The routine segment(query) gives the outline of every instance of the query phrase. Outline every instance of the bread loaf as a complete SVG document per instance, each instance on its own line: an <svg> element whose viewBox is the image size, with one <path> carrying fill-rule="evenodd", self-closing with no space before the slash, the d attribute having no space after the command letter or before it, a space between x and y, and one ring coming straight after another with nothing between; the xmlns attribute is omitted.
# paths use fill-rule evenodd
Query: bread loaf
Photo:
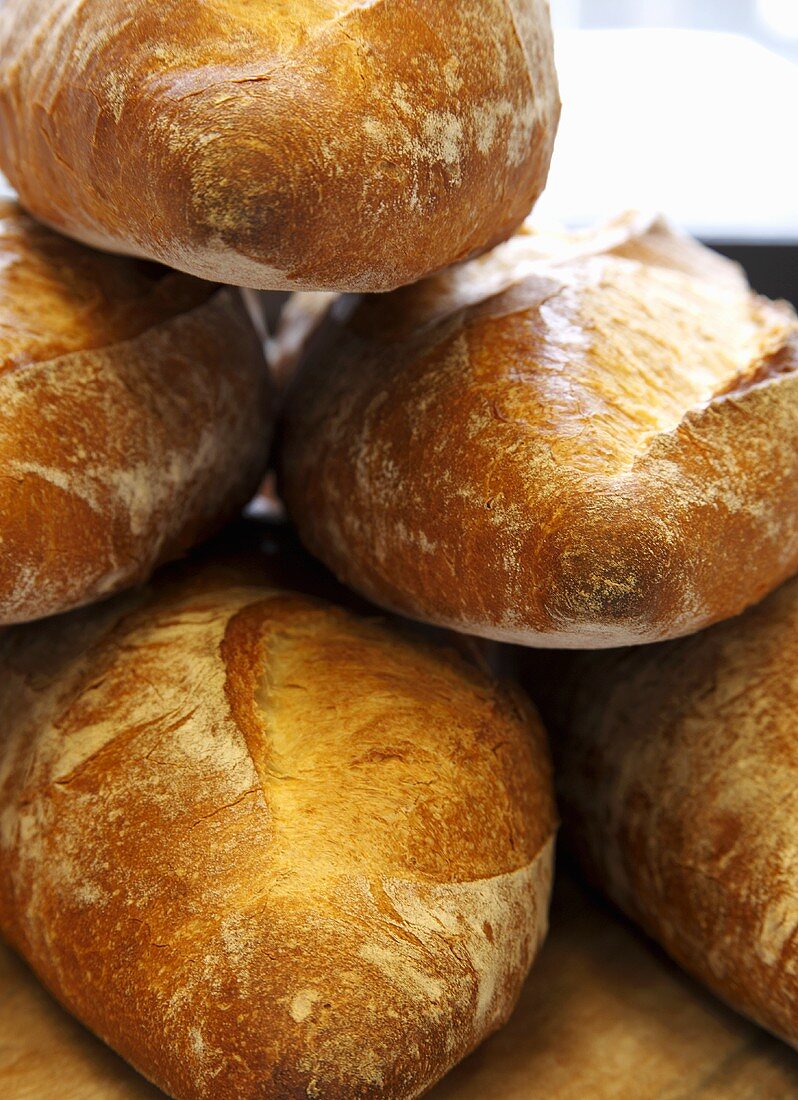
<svg viewBox="0 0 798 1100"><path fill-rule="evenodd" d="M553 237L526 232L479 260L391 295L367 299L307 362L290 392L282 460L282 492L306 544L345 581L382 605L420 619L505 641L553 647L608 647L680 636L740 612L798 569L798 321L791 307L754 296L738 268L657 222L629 215L593 234Z"/></svg>
<svg viewBox="0 0 798 1100"><path fill-rule="evenodd" d="M303 595L253 582L254 569L183 568L178 574L88 610L7 631L0 638L0 929L61 1002L157 1085L179 1100L273 1100L291 1097L416 1097L507 1018L546 929L555 815L547 754L538 722L525 701L449 651L405 640L395 631Z"/></svg>
<svg viewBox="0 0 798 1100"><path fill-rule="evenodd" d="M593 881L664 946L676 960L731 1005L798 1047L798 737L798 581L793 580L744 616L691 638L650 648L562 657L555 672L549 664L532 679L554 694L546 708L554 728L562 812L569 839Z"/></svg>
<svg viewBox="0 0 798 1100"><path fill-rule="evenodd" d="M0 7L0 164L34 215L87 244L157 260L209 279L260 289L385 290L419 277L506 238L524 218L545 184L560 109L546 0L313 0L281 4L224 0L8 0Z"/></svg>
<svg viewBox="0 0 798 1100"><path fill-rule="evenodd" d="M33 222L12 203L0 202L0 623L11 623L48 615L94 600L146 578L157 563L175 556L233 516L249 499L265 466L273 411L271 390L260 345L236 291L216 287L139 261L107 257L64 239Z"/></svg>

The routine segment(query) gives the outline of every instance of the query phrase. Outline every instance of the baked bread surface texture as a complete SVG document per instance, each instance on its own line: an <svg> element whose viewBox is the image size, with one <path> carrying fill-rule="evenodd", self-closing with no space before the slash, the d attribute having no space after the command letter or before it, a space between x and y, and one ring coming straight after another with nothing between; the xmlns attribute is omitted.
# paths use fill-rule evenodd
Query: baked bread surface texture
<svg viewBox="0 0 798 1100"><path fill-rule="evenodd" d="M49 623L13 628L0 637L0 929L65 1006L155 1083L177 1099L418 1096L509 1016L546 929L555 822L550 771L542 731L529 705L448 650L412 643L382 626L301 595L252 585L252 571L245 577L201 575L133 593Z"/></svg>
<svg viewBox="0 0 798 1100"><path fill-rule="evenodd" d="M162 0L7 0L0 10L0 165L36 217L90 245L155 259L204 278L260 289L385 290L413 280L505 239L527 215L546 181L560 111L546 0L301 0Z"/></svg>
<svg viewBox="0 0 798 1100"><path fill-rule="evenodd" d="M652 219L629 215L590 235L520 234L492 254L389 296L367 298L309 358L291 390L282 458L282 492L305 543L345 581L386 607L458 630L529 645L599 648L681 636L730 616L759 599L798 568L798 320L790 306L754 296L737 267Z"/></svg>
<svg viewBox="0 0 798 1100"><path fill-rule="evenodd" d="M235 515L251 496L265 467L274 412L272 391L260 344L237 293L145 263L101 254L63 238L36 223L11 202L0 202L0 624L39 618L95 600L148 577L158 563L178 555Z"/></svg>
<svg viewBox="0 0 798 1100"><path fill-rule="evenodd" d="M732 1006L798 1047L798 714L798 581L793 580L741 617L693 637L648 648L569 657L544 675L549 697L543 710L552 727L560 800L566 836L593 881L664 946L677 961Z"/></svg>
<svg viewBox="0 0 798 1100"><path fill-rule="evenodd" d="M551 931L509 1023L433 1088L429 1100L531 1100L543 1094L554 1100L633 1100L674 1095L687 1100L706 1100L708 1080L713 1100L783 1100L798 1093L798 1061L790 1049L703 993L657 950L569 877L560 876L552 898ZM164 1094L150 1085L57 1006L24 964L0 943L0 1081L11 1100L164 1100Z"/></svg>

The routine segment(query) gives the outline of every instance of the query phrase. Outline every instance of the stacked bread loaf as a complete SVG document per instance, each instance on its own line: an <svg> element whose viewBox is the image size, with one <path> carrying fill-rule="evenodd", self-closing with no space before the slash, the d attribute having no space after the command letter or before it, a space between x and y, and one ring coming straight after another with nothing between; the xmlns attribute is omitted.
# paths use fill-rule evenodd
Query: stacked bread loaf
<svg viewBox="0 0 798 1100"><path fill-rule="evenodd" d="M547 932L559 782L566 833L592 880L714 991L787 1041L798 1044L796 813L790 744L798 590L777 587L798 570L798 318L790 306L757 297L739 269L658 219L630 213L590 232L542 231L524 221L545 184L560 109L545 0L248 3L243 0L7 0L0 8L0 165L17 194L0 211L0 933L68 1010L174 1100L419 1097L509 1017ZM271 467L289 518L314 562L283 522L235 522ZM545 733L532 702L501 673L517 665L557 734L553 777ZM583 653L517 658L497 642Z"/></svg>

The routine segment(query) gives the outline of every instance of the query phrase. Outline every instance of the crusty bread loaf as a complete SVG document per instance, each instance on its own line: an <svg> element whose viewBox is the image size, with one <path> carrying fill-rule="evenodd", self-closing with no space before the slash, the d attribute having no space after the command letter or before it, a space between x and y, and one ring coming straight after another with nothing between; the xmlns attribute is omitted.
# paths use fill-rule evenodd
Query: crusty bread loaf
<svg viewBox="0 0 798 1100"><path fill-rule="evenodd" d="M559 113L547 0L305 0L281 4L224 0L7 0L0 8L0 163L35 216L89 244L158 260L209 279L262 289L384 290L415 279L506 238L523 219L545 185Z"/></svg>
<svg viewBox="0 0 798 1100"><path fill-rule="evenodd" d="M630 215L594 234L554 237L525 233L481 259L391 295L366 299L304 366L290 393L282 461L282 492L306 544L342 578L380 604L424 620L502 640L557 647L604 647L680 636L739 612L798 569L798 320L790 307L753 296L737 267L671 231L662 223Z"/></svg>
<svg viewBox="0 0 798 1100"><path fill-rule="evenodd" d="M544 708L552 722L563 819L571 843L593 881L664 946L675 959L730 1004L798 1047L798 622L798 580L793 580L741 617L691 638L647 648L599 654L560 655L556 670L544 655L530 680L550 696Z"/></svg>
<svg viewBox="0 0 798 1100"><path fill-rule="evenodd" d="M194 576L187 565L168 579L58 620L9 629L0 638L0 929L69 1010L177 1100L274 1100L291 1097L416 1097L507 1018L546 928L555 822L547 754L538 722L525 701L449 651L405 640L394 631L303 595L253 583L253 569L207 566Z"/></svg>
<svg viewBox="0 0 798 1100"><path fill-rule="evenodd" d="M236 513L253 493L266 462L274 404L261 347L236 291L216 287L144 262L104 256L64 239L38 225L11 203L0 202L0 623L10 623L49 615L102 597L147 577L157 563L174 557Z"/></svg>

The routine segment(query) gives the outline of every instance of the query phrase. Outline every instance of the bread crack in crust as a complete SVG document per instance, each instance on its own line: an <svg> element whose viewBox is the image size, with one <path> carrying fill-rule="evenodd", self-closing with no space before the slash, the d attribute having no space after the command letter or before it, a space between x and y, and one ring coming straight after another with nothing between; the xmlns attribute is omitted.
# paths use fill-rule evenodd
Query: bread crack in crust
<svg viewBox="0 0 798 1100"><path fill-rule="evenodd" d="M329 320L290 390L282 455L282 491L304 541L341 579L382 605L412 617L495 639L539 646L601 648L684 635L741 611L798 569L798 319L790 306L753 295L739 268L657 221L630 214L592 233L549 235L528 230L482 258L386 296L365 297L347 320Z"/></svg>
<svg viewBox="0 0 798 1100"><path fill-rule="evenodd" d="M410 642L394 631L312 599L254 582L255 572L218 576L175 572L171 579L49 623L11 629L0 640L0 929L60 1001L157 1085L180 1100L304 1097L311 1088L328 1097L417 1097L507 1018L546 930L555 820L548 755L536 716L521 699L448 650Z"/></svg>

